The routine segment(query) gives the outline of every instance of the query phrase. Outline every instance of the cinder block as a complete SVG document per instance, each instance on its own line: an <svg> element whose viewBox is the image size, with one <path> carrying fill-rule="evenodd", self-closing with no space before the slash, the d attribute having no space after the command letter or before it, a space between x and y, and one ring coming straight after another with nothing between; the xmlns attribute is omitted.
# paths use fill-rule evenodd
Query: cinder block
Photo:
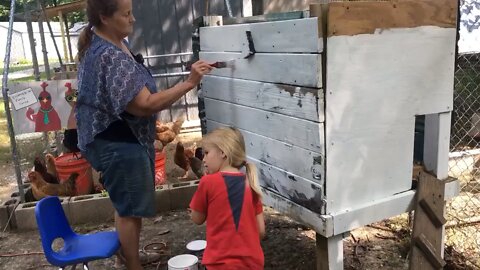
<svg viewBox="0 0 480 270"><path fill-rule="evenodd" d="M19 205L20 201L18 198L12 198L0 204L0 231L3 231L4 229L8 230L12 230L16 229L15 211L14 211L17 206Z"/></svg>
<svg viewBox="0 0 480 270"><path fill-rule="evenodd" d="M157 186L155 192L155 203L156 211L157 213L169 211L171 210L170 193L169 186L167 185L160 185L162 186Z"/></svg>
<svg viewBox="0 0 480 270"><path fill-rule="evenodd" d="M70 224L79 224L93 222L104 222L111 221L114 217L114 208L111 202L109 197L102 196L101 194L90 194L92 195L87 195L72 197L70 201L68 206L70 214Z"/></svg>
<svg viewBox="0 0 480 270"><path fill-rule="evenodd" d="M31 202L19 204L15 211L15 215L16 225L18 230L33 230L37 229L37 225L35 215L35 207L38 202ZM68 219L69 213L68 204L69 198L61 197L60 200L65 214Z"/></svg>
<svg viewBox="0 0 480 270"><path fill-rule="evenodd" d="M170 186L170 192L171 210L187 209L192 198L198 186L198 180L194 181L190 181L172 184Z"/></svg>

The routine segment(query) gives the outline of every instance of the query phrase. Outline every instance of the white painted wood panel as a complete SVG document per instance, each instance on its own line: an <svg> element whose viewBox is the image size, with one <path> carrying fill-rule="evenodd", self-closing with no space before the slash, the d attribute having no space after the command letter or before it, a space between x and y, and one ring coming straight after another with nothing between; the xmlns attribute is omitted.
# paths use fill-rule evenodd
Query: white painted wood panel
<svg viewBox="0 0 480 270"><path fill-rule="evenodd" d="M308 87L321 88L322 82L322 67L320 54L284 54L258 53L247 59L242 58L242 53L212 52L200 52L200 59L211 62L235 60L232 67L219 69L214 69L210 74L217 76L242 79L302 86Z"/></svg>
<svg viewBox="0 0 480 270"><path fill-rule="evenodd" d="M317 18L307 18L303 19L247 24L241 24L233 25L204 27L200 28L200 46L202 51L233 52L241 52L247 44L246 31L251 31L255 48L257 52L273 52L296 53L303 53L307 52L315 53L321 52L323 48L323 41L319 39Z"/></svg>
<svg viewBox="0 0 480 270"><path fill-rule="evenodd" d="M324 107L323 90L314 88L297 87L288 85L276 84L253 81L212 76L205 76L202 82L202 89L204 97L215 99L265 110L313 121L320 122L324 122Z"/></svg>
<svg viewBox="0 0 480 270"><path fill-rule="evenodd" d="M326 120L326 132L327 214L350 209L355 206L381 199L410 189L413 155L414 115L421 114L444 112L452 109L454 59L456 30L431 26L413 28L382 30L375 33L352 36L334 36L327 39L327 65Z"/></svg>
<svg viewBox="0 0 480 270"><path fill-rule="evenodd" d="M321 185L324 183L324 154L313 152L290 144L263 136L241 129L239 129L242 133L244 137L246 147L246 151L249 156L265 163L277 167ZM207 120L207 128L209 131L220 127L224 127L227 125L211 120Z"/></svg>
<svg viewBox="0 0 480 270"><path fill-rule="evenodd" d="M324 190L322 186L308 180L276 167L272 166L248 156L249 162L253 162L257 167L260 184L262 187L278 194L287 199L312 211L319 214L324 214L324 205L323 201L324 197Z"/></svg>
<svg viewBox="0 0 480 270"><path fill-rule="evenodd" d="M319 153L323 153L324 137L323 124L287 116L275 113L234 104L208 98L204 98L207 119L222 123L230 126L234 126L241 129L280 141Z"/></svg>

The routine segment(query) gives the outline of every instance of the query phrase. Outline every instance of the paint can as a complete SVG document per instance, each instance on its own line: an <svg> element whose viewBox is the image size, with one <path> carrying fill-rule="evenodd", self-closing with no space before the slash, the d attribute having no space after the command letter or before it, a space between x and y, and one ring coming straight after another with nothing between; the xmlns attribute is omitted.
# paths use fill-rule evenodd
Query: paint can
<svg viewBox="0 0 480 270"><path fill-rule="evenodd" d="M202 256L203 258L203 253L206 247L207 243L205 240L196 240L188 243L186 247L190 254L197 256L201 262Z"/></svg>
<svg viewBox="0 0 480 270"><path fill-rule="evenodd" d="M181 254L169 259L168 262L168 270L198 270L198 259L196 256L189 254Z"/></svg>

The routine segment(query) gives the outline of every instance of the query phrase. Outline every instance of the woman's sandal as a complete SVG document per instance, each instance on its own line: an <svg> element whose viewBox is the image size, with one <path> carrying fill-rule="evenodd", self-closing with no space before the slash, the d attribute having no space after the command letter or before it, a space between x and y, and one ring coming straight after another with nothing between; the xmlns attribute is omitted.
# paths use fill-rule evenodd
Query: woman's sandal
<svg viewBox="0 0 480 270"><path fill-rule="evenodd" d="M147 265L153 263L158 262L163 255L165 255L165 254L157 252L150 252L143 250L139 250L139 255L140 261L142 265ZM116 255L116 259L114 267L116 269L123 269L123 268L125 264L126 260L121 251L119 250Z"/></svg>

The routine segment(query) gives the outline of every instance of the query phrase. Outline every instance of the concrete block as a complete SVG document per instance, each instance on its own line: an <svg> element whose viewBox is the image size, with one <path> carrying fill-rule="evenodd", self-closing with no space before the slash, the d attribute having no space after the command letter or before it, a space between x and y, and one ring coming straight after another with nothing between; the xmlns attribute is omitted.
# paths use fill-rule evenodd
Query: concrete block
<svg viewBox="0 0 480 270"><path fill-rule="evenodd" d="M194 181L188 181L179 183L171 184L170 187L170 200L171 210L187 209L194 194L198 187L199 179Z"/></svg>
<svg viewBox="0 0 480 270"><path fill-rule="evenodd" d="M170 211L171 207L169 186L167 185L161 185L156 187L155 194L155 203L156 211L157 213Z"/></svg>
<svg viewBox="0 0 480 270"><path fill-rule="evenodd" d="M113 220L114 216L114 208L111 202L109 197L105 197L100 194L92 194L88 195L85 195L73 197L69 200L70 224L78 224L94 222L105 222Z"/></svg>
<svg viewBox="0 0 480 270"><path fill-rule="evenodd" d="M37 225L35 215L35 207L38 202L31 202L19 204L15 211L15 215L16 225L18 230L33 230L37 229ZM70 212L69 214L68 204L69 198L61 197L60 199L64 212L68 219Z"/></svg>
<svg viewBox="0 0 480 270"><path fill-rule="evenodd" d="M8 230L12 230L16 229L15 211L14 211L17 206L18 206L20 202L19 198L12 198L0 204L0 231L3 231L4 229Z"/></svg>

